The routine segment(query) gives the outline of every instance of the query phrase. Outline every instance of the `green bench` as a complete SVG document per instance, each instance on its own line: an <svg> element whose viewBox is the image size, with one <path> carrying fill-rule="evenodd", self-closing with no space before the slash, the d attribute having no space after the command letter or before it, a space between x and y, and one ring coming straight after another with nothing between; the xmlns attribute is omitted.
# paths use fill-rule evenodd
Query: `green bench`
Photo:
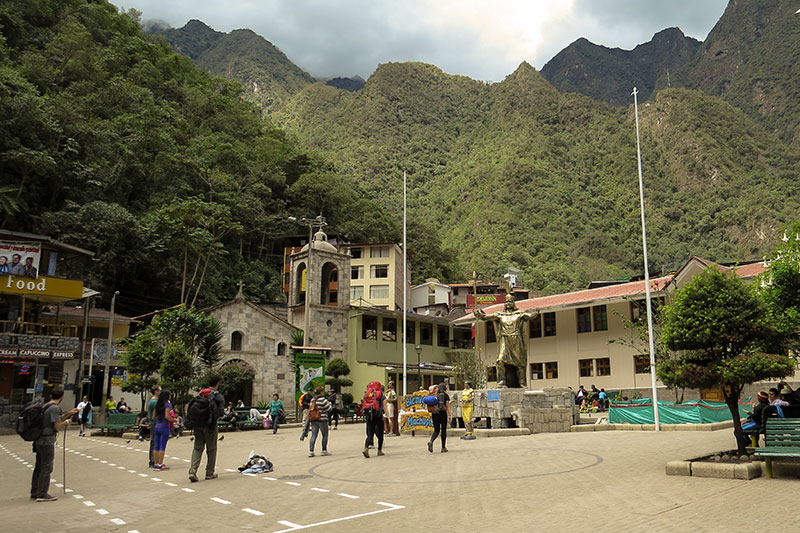
<svg viewBox="0 0 800 533"><path fill-rule="evenodd" d="M348 418L355 422L360 418L356 409L356 404L350 404L346 405L340 415L344 420L346 422Z"/></svg>
<svg viewBox="0 0 800 533"><path fill-rule="evenodd" d="M249 420L250 409L236 409L235 411L239 419L236 423L236 428L241 429L256 429L263 428L263 421ZM234 428L233 423L219 419L217 423L219 430L229 430ZM258 410L262 415L266 414L266 410Z"/></svg>
<svg viewBox="0 0 800 533"><path fill-rule="evenodd" d="M97 429L101 430L101 434L106 434L106 432L119 431L120 433L132 427L137 427L138 413L112 413L108 415L108 422L105 424L96 426L92 429Z"/></svg>
<svg viewBox="0 0 800 533"><path fill-rule="evenodd" d="M800 419L794 418L769 418L766 423L765 438L765 446L754 451L754 455L765 458L766 473L768 478L773 478L772 467L772 458L800 458Z"/></svg>

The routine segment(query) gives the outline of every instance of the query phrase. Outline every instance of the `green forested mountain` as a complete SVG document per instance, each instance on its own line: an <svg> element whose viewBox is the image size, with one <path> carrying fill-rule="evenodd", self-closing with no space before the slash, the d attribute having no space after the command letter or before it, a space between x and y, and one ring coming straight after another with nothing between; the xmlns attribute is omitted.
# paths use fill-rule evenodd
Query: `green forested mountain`
<svg viewBox="0 0 800 533"><path fill-rule="evenodd" d="M691 59L700 45L699 41L684 35L679 28L669 28L655 34L651 41L638 45L632 50L609 48L592 43L584 38L578 39L560 52L544 65L541 72L546 79L562 92L578 92L617 106L628 106L632 103L631 93L633 86L638 88L641 100L647 100L660 76L667 78L667 74Z"/></svg>
<svg viewBox="0 0 800 533"><path fill-rule="evenodd" d="M445 73L433 66L415 63L381 65L359 93L349 93L317 83L306 87L272 118L304 146L320 153L391 209L399 210L403 169L410 173L412 218L428 228L437 228L446 247L457 250L457 273L462 276L472 270L496 276L509 265L522 267L532 288L545 292L577 288L588 280L634 274L642 269L633 113L580 95L560 93L526 63L502 82L492 85ZM743 113L723 101L696 91L673 89L661 91L653 102L641 107L652 267L656 270L679 266L691 253L723 261L757 258L773 244L782 224L794 218L800 199L796 176L800 168L800 156Z"/></svg>
<svg viewBox="0 0 800 533"><path fill-rule="evenodd" d="M338 200L325 213L334 228L357 240L396 238L398 224L348 179L331 171L331 166L287 139L283 132L265 124L257 107L241 100L242 85L203 73L187 57L174 53L161 37L143 35L137 21L104 1L68 0L11 0L0 3L0 183L2 228L48 234L97 253L85 276L90 287L106 292L121 290L118 308L132 314L185 301L205 305L234 294L237 281L244 281L250 297L279 298L282 247L287 237L305 233L303 229L285 222L287 214L305 216L318 214L307 184L325 184L327 196Z"/></svg>
<svg viewBox="0 0 800 533"><path fill-rule="evenodd" d="M308 84L315 81L311 76L289 60L287 56L270 42L248 29L240 29L227 33L217 32L199 20L191 20L180 29L169 29L160 32L173 47L177 51L190 57L197 66L213 74L240 82L245 88L243 95L266 110L282 102Z"/></svg>
<svg viewBox="0 0 800 533"><path fill-rule="evenodd" d="M729 3L724 13L693 58L671 77L672 85L680 84L721 97L760 122L796 148L800 148L800 37L800 18L794 14L800 5L794 0L735 1ZM666 86L666 80L662 78L658 83L660 87Z"/></svg>

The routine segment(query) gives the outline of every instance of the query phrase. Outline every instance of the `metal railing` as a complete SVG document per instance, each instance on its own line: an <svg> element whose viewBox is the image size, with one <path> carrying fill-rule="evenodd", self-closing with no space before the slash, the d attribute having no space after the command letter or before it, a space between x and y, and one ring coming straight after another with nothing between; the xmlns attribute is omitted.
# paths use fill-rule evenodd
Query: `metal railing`
<svg viewBox="0 0 800 533"><path fill-rule="evenodd" d="M23 335L55 336L72 337L78 337L78 326L74 325L13 321L0 321L0 333L11 333Z"/></svg>

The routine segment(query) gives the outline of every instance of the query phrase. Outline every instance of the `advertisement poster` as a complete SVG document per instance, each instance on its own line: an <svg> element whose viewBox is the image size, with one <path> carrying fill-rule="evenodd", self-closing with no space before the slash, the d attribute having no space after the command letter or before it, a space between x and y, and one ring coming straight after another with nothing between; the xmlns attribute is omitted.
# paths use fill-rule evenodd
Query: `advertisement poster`
<svg viewBox="0 0 800 533"><path fill-rule="evenodd" d="M41 243L37 242L24 242L0 241L0 276L5 275L11 275L19 277L24 277L36 279L38 276L41 251Z"/></svg>
<svg viewBox="0 0 800 533"><path fill-rule="evenodd" d="M125 369L119 368L113 368L111 371L111 377L110 375L111 385L114 386L121 387L127 380L127 373Z"/></svg>
<svg viewBox="0 0 800 533"><path fill-rule="evenodd" d="M399 404L400 414L400 428L401 432L424 431L433 431L433 424L431 415L423 401L424 397L431 394L427 391L418 391L410 394L402 396Z"/></svg>
<svg viewBox="0 0 800 533"><path fill-rule="evenodd" d="M318 385L325 385L325 354L302 353L298 353L295 357L296 394L295 401L297 402L302 394L307 390L313 391Z"/></svg>

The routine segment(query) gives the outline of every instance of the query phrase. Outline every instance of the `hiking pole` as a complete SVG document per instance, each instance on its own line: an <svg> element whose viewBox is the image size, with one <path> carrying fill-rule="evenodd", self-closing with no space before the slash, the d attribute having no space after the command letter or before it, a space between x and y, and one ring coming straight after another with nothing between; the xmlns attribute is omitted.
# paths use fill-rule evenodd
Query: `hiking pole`
<svg viewBox="0 0 800 533"><path fill-rule="evenodd" d="M62 454L63 478L63 492L66 496L67 479L66 481L66 440L67 430L65 427L63 439Z"/></svg>

